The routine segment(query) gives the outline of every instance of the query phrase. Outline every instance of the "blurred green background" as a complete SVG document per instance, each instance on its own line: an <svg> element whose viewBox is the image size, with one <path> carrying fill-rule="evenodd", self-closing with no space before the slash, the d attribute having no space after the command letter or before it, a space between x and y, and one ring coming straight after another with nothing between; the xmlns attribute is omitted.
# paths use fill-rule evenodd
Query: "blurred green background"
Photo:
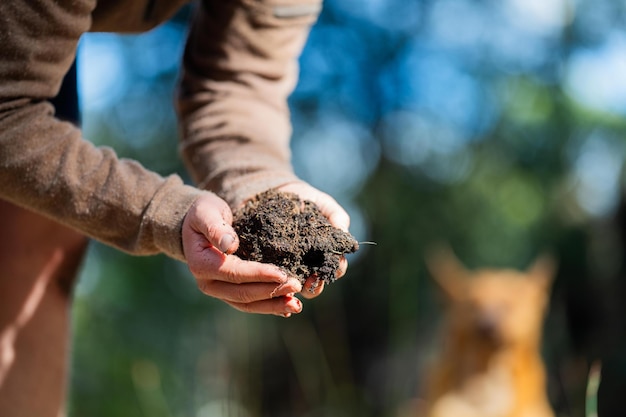
<svg viewBox="0 0 626 417"><path fill-rule="evenodd" d="M543 339L551 402L560 416L582 416L588 367L594 359L604 363L599 396L599 417L623 416L623 395L626 385L626 324L624 163L626 128L626 1L614 0L328 0L301 58L301 80L290 101L294 126L293 161L299 176L337 198L353 217L351 230L358 239L378 242L351 256L348 274L314 300L304 302L304 312L290 319L245 315L199 293L185 265L161 256L136 259L93 242L75 293L73 309L73 344L69 412L71 416L180 417L391 416L421 391L424 370L437 350L437 332L442 310L437 291L424 268L424 252L434 241L448 241L468 266L526 267L541 252L551 251L560 261ZM172 103L190 8L186 8L168 23L140 37L90 33L81 40L78 68L85 137L164 174L176 172L187 178L177 153L177 129Z"/></svg>

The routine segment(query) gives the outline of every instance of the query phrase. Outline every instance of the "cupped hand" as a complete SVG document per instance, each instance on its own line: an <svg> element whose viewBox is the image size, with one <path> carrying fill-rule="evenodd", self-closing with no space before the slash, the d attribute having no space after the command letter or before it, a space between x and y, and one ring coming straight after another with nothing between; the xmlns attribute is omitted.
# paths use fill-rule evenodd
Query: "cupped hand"
<svg viewBox="0 0 626 417"><path fill-rule="evenodd" d="M346 211L329 195L319 190L304 182L298 181L281 186L277 188L279 191L295 193L302 199L311 201L319 207L323 215L326 216L331 224L336 227L347 232L350 224L350 218ZM309 277L305 282L302 294L305 298L313 298L319 295L323 291L324 285L324 281L319 281L314 277ZM335 277L339 278L345 275L348 265L346 258L343 255L340 260L340 265Z"/></svg>
<svg viewBox="0 0 626 417"><path fill-rule="evenodd" d="M182 227L183 250L190 270L197 282L199 289L205 294L220 299L238 310L251 313L272 314L287 317L302 310L302 304L294 295L302 290L302 285L296 277L290 277L275 265L243 260L232 254L237 250L239 243L238 238L232 227L233 216L228 204L213 193L205 193L196 200L186 215Z"/></svg>

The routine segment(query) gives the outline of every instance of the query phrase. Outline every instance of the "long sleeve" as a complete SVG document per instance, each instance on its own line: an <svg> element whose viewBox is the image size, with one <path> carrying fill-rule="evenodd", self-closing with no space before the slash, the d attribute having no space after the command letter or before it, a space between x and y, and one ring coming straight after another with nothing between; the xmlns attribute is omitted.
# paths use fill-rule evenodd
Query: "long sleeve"
<svg viewBox="0 0 626 417"><path fill-rule="evenodd" d="M181 153L188 168L199 187L214 191L234 207L258 192L296 180L291 166L289 144L291 128L287 99L295 86L298 70L298 59L309 32L321 8L321 0L205 0L201 4L192 24L185 52L178 105L178 110L181 122Z"/></svg>
<svg viewBox="0 0 626 417"><path fill-rule="evenodd" d="M0 197L51 218L101 241L134 254L151 254L161 252L178 259L183 259L180 231L185 213L201 192L183 184L181 179L175 176L164 178L147 170L135 161L119 159L111 149L95 147L83 139L79 130L70 124L59 121L54 116L54 110L47 100L56 94L64 75L74 59L78 38L90 27L95 0L1 0L0 8Z"/></svg>

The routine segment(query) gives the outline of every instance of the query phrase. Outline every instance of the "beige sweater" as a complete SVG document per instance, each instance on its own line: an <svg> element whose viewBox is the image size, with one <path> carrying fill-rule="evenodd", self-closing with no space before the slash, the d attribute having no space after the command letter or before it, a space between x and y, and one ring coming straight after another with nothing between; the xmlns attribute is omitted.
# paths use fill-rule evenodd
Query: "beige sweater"
<svg viewBox="0 0 626 417"><path fill-rule="evenodd" d="M112 149L94 146L82 138L80 131L70 124L57 120L48 99L56 95L64 75L74 59L79 38L86 31L140 32L148 30L167 19L185 2L179 0L0 0L0 197L54 219L99 240L134 254L164 253L182 261L181 225L188 208L203 191L186 185L176 175L165 178L147 170L135 161L118 159ZM289 150L290 124L286 100L296 82L297 60L309 29L319 11L321 0L205 0L197 7L186 48L177 109L180 117L181 152L194 179L200 187L214 191L234 207L257 192L296 180L291 167Z"/></svg>

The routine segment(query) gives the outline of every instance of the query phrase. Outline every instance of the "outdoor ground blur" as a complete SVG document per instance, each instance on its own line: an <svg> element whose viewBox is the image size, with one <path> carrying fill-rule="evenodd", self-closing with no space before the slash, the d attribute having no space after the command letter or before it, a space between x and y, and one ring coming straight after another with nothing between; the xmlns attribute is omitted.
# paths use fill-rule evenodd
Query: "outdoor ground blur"
<svg viewBox="0 0 626 417"><path fill-rule="evenodd" d="M423 371L437 350L437 331L442 311L439 294L424 268L423 254L432 242L447 241L468 266L524 267L545 250L560 260L544 337L544 357L548 366L550 399L559 416L583 417L587 373L592 360L602 360L603 374L599 399L599 417L622 416L626 369L626 212L624 164L626 153L626 2L610 0L327 0L302 56L300 82L290 101L294 131L292 146L295 170L303 179L334 196L352 215L351 232L361 241L375 241L349 257L349 273L315 300L305 301L303 313L289 319L247 315L200 294L185 265L162 256L135 258L93 243L74 296L70 416L179 417L340 417L391 416L421 391ZM78 66L85 137L164 174L176 172L188 179L178 156L173 96L190 8L185 9L169 23L141 36L89 34L81 41Z"/></svg>

